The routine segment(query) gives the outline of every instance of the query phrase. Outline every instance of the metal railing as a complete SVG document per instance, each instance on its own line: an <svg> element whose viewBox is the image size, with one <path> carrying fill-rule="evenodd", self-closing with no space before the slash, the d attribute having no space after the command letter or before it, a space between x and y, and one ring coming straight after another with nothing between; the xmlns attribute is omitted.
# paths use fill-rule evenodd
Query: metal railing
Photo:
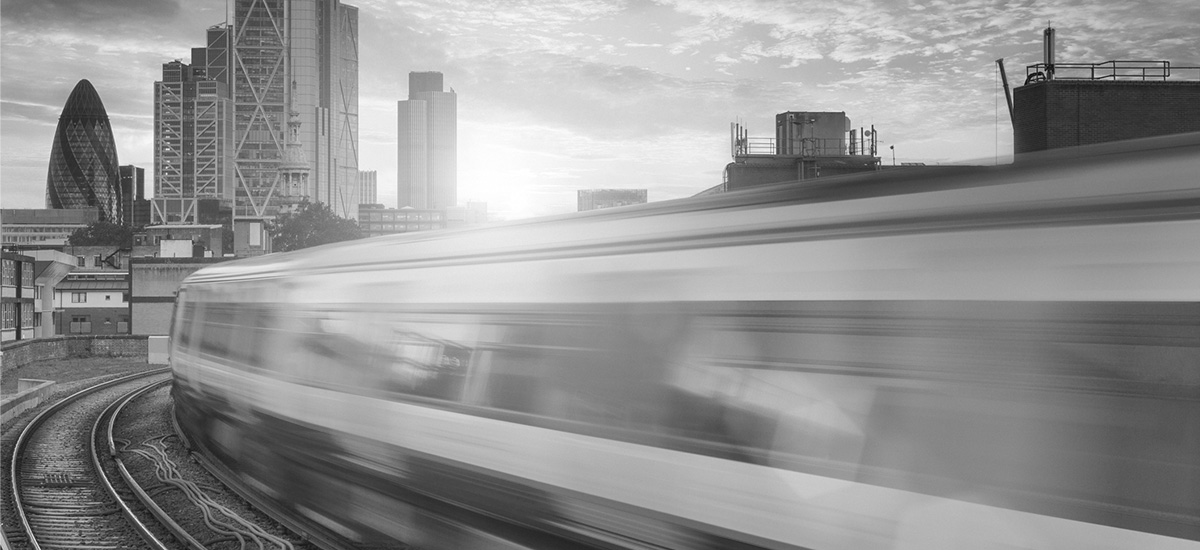
<svg viewBox="0 0 1200 550"><path fill-rule="evenodd" d="M787 143L785 147L780 147L775 138L761 137L748 137L735 141L734 152L734 157L749 156L841 156L846 155L847 140L843 139L817 138L805 138L793 140Z"/></svg>
<svg viewBox="0 0 1200 550"><path fill-rule="evenodd" d="M1158 80L1167 81L1200 81L1200 67L1172 67L1169 61L1123 60L1111 60L1099 63L1057 63L1050 65L1043 63L1027 66L1026 84L1050 79L1063 80L1093 80L1138 81Z"/></svg>

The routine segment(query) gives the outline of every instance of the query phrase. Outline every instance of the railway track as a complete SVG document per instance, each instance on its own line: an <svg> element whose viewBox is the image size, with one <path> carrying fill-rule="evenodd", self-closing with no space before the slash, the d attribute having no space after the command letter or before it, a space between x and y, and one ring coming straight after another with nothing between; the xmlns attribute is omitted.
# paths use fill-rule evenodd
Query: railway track
<svg viewBox="0 0 1200 550"><path fill-rule="evenodd" d="M68 548L151 548L167 548L131 510L116 494L116 490L101 465L95 435L104 408L115 400L135 389L168 380L169 374L166 368L119 378L81 391L46 409L29 423L18 439L14 448L10 475L15 507L24 531L24 543L33 549ZM19 541L11 541L16 548Z"/></svg>
<svg viewBox="0 0 1200 550"><path fill-rule="evenodd" d="M69 548L74 550L186 548L216 550L256 548L263 550L309 550L313 548L254 510L189 460L170 423L169 370L161 369L115 379L80 391L39 413L21 432L13 448L8 480L19 525L8 526L0 544L4 550Z"/></svg>

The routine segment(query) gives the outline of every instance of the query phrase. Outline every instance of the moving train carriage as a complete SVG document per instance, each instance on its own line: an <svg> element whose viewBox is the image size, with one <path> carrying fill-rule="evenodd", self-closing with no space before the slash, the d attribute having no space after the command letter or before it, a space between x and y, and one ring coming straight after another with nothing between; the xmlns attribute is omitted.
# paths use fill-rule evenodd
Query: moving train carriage
<svg viewBox="0 0 1200 550"><path fill-rule="evenodd" d="M807 188L782 188L464 231L375 239L215 266L189 277L180 294L171 338L177 412L183 428L268 494L364 543L394 537L428 548L457 546L423 519L428 511L547 548L573 544L620 548L962 548L983 546L1037 548L1195 548L1200 546L1200 221L1200 188L1194 178L1200 138L1144 141L1142 150L1043 164L921 180L854 178Z"/></svg>

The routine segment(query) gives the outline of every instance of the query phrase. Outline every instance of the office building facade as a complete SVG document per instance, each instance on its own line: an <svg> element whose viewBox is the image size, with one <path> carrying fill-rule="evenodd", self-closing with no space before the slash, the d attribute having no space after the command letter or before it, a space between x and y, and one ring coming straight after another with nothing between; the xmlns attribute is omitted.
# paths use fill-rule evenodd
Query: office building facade
<svg viewBox="0 0 1200 550"><path fill-rule="evenodd" d="M232 124L230 184L217 188L213 196L228 192L235 226L248 226L269 220L300 198L325 203L340 216L355 219L359 202L358 161L358 9L335 0L235 0L232 11L232 23L209 28L206 47L193 49L191 75L197 80L216 82L225 90L232 104ZM295 141L301 145L310 171L303 189L288 190L281 169L285 168L292 113L296 113L300 135ZM196 218L182 219L177 223L194 223Z"/></svg>
<svg viewBox="0 0 1200 550"><path fill-rule="evenodd" d="M4 245L58 246L66 244L71 234L99 220L99 210L90 208L82 209L0 209L0 239Z"/></svg>
<svg viewBox="0 0 1200 550"><path fill-rule="evenodd" d="M27 339L34 337L35 324L40 321L35 315L35 301L37 290L35 286L35 262L33 257L3 251L2 268L3 276L0 297L0 312L2 312L2 330L0 330L0 340L6 341Z"/></svg>
<svg viewBox="0 0 1200 550"><path fill-rule="evenodd" d="M94 208L98 210L100 220L123 224L124 214L120 190L119 163L111 125L100 97L92 84L85 79L79 81L71 93L60 116L51 150L47 180L46 207L50 209L77 209Z"/></svg>
<svg viewBox="0 0 1200 550"><path fill-rule="evenodd" d="M152 224L170 223L189 224L199 223L200 200L213 200L232 205L234 176L234 105L227 83L217 79L227 72L222 64L209 64L206 48L196 48L190 65L177 60L163 64L163 80L155 83L155 195L152 205ZM209 29L210 44L229 41L229 27Z"/></svg>
<svg viewBox="0 0 1200 550"><path fill-rule="evenodd" d="M123 165L119 167L122 201L125 214L125 225L132 228L143 227L150 224L151 216L151 204L145 197L145 169L134 165Z"/></svg>
<svg viewBox="0 0 1200 550"><path fill-rule="evenodd" d="M398 207L410 207L418 209L444 209L455 206L457 201L457 106L456 93L452 90L443 92L443 75L438 72L411 72L409 76L409 98L398 102L398 147L397 198Z"/></svg>
<svg viewBox="0 0 1200 550"><path fill-rule="evenodd" d="M289 113L294 110L299 116L299 139L310 167L309 187L299 192L313 202L323 202L341 217L357 217L358 191L358 9L335 0L239 0L235 3L233 62L230 70L236 107L237 144L235 152L237 170L235 218L270 218L277 214L280 203L273 200L281 179L277 169L284 158Z"/></svg>
<svg viewBox="0 0 1200 550"><path fill-rule="evenodd" d="M378 202L377 193L377 171L359 171L360 204L374 204Z"/></svg>

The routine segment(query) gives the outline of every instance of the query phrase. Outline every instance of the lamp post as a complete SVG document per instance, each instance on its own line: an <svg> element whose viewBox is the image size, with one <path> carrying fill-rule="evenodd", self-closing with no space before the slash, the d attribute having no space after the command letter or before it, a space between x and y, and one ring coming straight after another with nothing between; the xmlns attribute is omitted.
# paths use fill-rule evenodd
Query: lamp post
<svg viewBox="0 0 1200 550"><path fill-rule="evenodd" d="M895 158L894 145L889 146L890 150L891 149L893 160L893 166L897 165L896 164Z"/></svg>

